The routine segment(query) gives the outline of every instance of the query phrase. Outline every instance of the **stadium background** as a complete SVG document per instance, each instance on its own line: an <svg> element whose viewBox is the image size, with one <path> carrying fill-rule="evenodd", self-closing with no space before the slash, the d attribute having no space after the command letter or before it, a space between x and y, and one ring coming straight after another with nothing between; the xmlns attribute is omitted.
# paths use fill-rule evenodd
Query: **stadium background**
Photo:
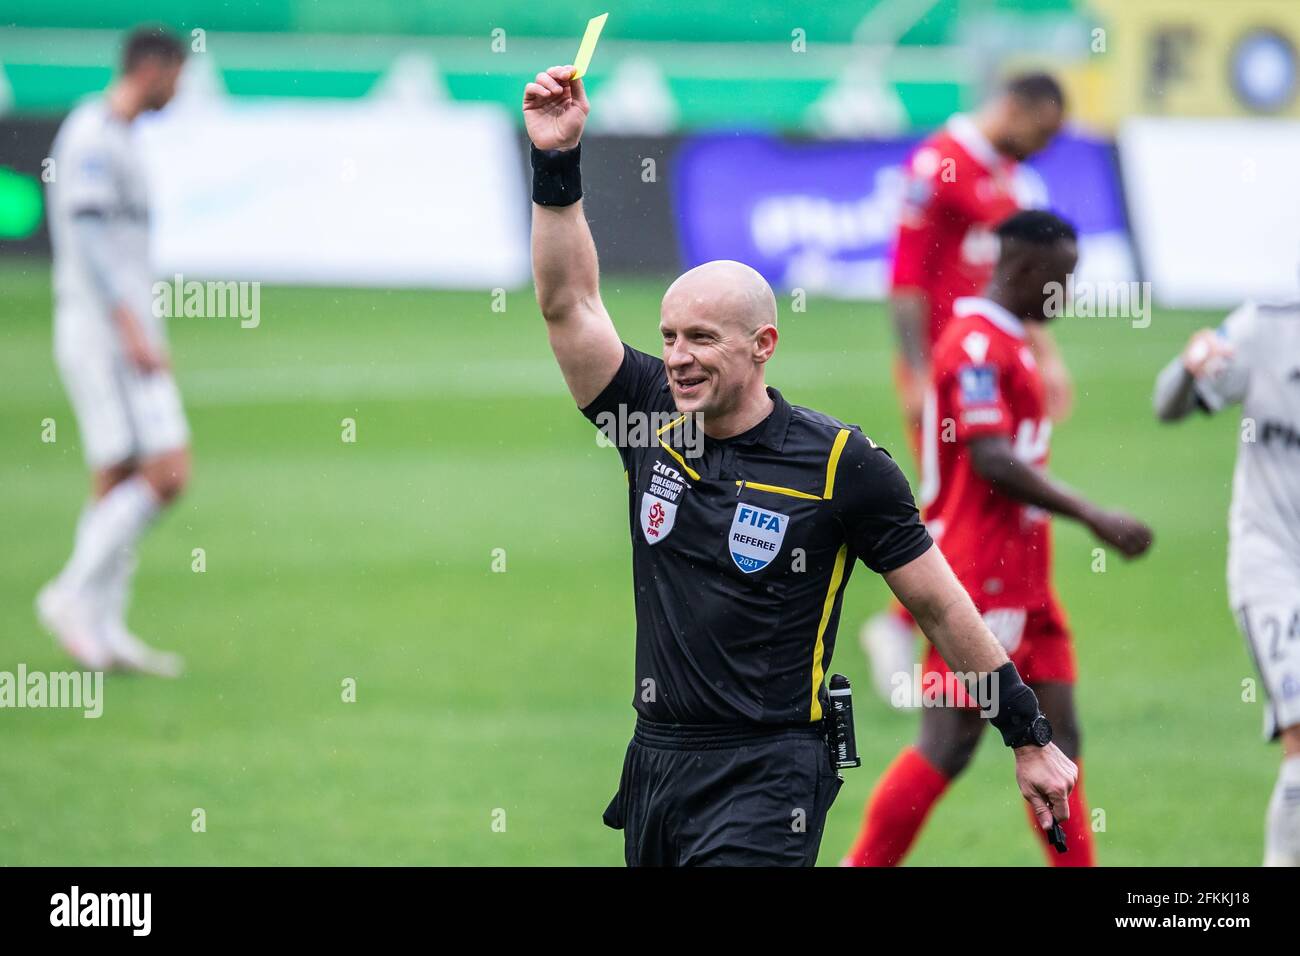
<svg viewBox="0 0 1300 956"><path fill-rule="evenodd" d="M219 318L174 318L172 349L195 435L196 481L145 544L132 623L149 640L185 652L191 671L175 684L110 677L102 719L64 711L0 711L0 863L618 863L622 845L600 822L631 724L631 612L623 491L615 461L570 407L528 287L525 153L516 110L523 82L540 68L569 60L588 15L611 11L590 79L593 116L585 173L608 305L626 339L653 351L658 298L667 278L698 260L729 254L758 264L782 294L783 345L770 377L790 398L856 422L887 448L905 449L888 371L892 341L880 297L900 160L908 145L1018 66L1048 66L1066 82L1074 106L1071 133L1026 176L1025 189L1078 220L1086 236L1083 272L1100 281L1150 280L1158 305L1148 328L1119 317L1065 320L1057 331L1079 387L1078 411L1054 438L1054 469L1071 483L1151 521L1158 539L1150 558L1097 573L1091 539L1061 524L1056 577L1076 629L1089 782L1102 864L1256 864L1276 753L1258 743L1261 703L1242 698L1253 671L1225 606L1224 534L1236 424L1225 419L1159 430L1148 412L1152 376L1190 332L1245 296L1293 294L1300 243L1300 192L1289 159L1300 142L1296 60L1300 12L1285 0L1108 2L956 0L822 4L615 2L584 10L490 1L459 10L440 3L17 3L0 1L0 514L0 670L67 666L32 620L31 597L64 557L85 483L76 431L50 359L49 267L40 182L54 128L77 98L108 83L122 30L149 19L168 23L195 46L178 102L141 126L158 198L156 248L160 276L264 282L258 328ZM1038 863L1001 748L991 742L932 820L911 862L978 865ZM864 768L852 772L829 821L821 862L832 865L849 842L870 784L915 725L871 698L854 626L884 600L882 585L862 571L848 593L834 666L856 681ZM356 419L357 442L340 441L342 419ZM340 699L344 679L356 679L356 703ZM57 442L41 441L44 419L56 420Z"/></svg>

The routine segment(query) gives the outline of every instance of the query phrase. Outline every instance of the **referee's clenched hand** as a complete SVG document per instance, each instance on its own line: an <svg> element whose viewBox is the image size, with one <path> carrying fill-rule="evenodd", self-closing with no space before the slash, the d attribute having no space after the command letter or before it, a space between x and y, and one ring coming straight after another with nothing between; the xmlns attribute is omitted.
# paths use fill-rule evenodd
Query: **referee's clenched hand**
<svg viewBox="0 0 1300 956"><path fill-rule="evenodd" d="M1052 826L1053 820L1063 821L1069 818L1068 798L1077 781L1079 769L1053 742L1041 747L1032 745L1015 748L1017 782L1024 798L1029 802L1039 826L1045 830Z"/></svg>
<svg viewBox="0 0 1300 956"><path fill-rule="evenodd" d="M536 75L535 81L526 85L523 103L525 127L531 142L541 150L574 148L580 140L590 107L581 79L571 78L575 69L570 65L552 67Z"/></svg>

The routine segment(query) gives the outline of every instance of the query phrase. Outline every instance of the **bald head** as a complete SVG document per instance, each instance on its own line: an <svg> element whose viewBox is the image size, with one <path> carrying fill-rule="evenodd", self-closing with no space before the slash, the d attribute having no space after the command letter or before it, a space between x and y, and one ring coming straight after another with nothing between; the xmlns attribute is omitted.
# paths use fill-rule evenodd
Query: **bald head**
<svg viewBox="0 0 1300 956"><path fill-rule="evenodd" d="M774 352L778 340L776 299L768 283L757 271L737 261L721 260L700 265L679 277L663 295L660 322L667 379L679 412L704 414L709 420L705 430L716 437L727 435L729 426L748 421L754 412L770 406L763 379L763 368Z"/></svg>
<svg viewBox="0 0 1300 956"><path fill-rule="evenodd" d="M663 297L662 312L683 316L687 315L720 323L733 324L744 332L753 333L765 325L777 325L777 305L773 291L764 278L753 268L734 260L715 260L696 267L681 275L669 288Z"/></svg>

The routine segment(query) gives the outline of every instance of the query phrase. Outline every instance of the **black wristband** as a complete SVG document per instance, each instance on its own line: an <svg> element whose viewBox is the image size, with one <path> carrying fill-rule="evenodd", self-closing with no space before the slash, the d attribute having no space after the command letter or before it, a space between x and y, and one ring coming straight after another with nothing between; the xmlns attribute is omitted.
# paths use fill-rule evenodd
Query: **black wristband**
<svg viewBox="0 0 1300 956"><path fill-rule="evenodd" d="M979 702L992 723L999 731L1008 747L1023 746L1033 742L1030 731L1030 725L1040 713L1038 700L1032 689L1023 683L1014 664L1009 661L996 670L979 678Z"/></svg>
<svg viewBox="0 0 1300 956"><path fill-rule="evenodd" d="M532 198L535 203L545 206L568 206L582 198L580 163L581 143L569 150L540 150L530 144L530 159L533 173L532 186Z"/></svg>

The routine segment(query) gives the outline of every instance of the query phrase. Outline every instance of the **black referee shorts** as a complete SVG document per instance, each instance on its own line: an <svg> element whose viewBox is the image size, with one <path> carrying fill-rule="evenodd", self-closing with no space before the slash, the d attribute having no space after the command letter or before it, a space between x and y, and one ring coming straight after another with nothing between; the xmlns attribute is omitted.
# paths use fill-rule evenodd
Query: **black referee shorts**
<svg viewBox="0 0 1300 956"><path fill-rule="evenodd" d="M771 728L658 724L639 718L627 751L619 789L604 814L605 825L624 830L626 863L630 866L809 866L815 864L827 813L843 781L831 765L829 749L819 727Z"/></svg>

